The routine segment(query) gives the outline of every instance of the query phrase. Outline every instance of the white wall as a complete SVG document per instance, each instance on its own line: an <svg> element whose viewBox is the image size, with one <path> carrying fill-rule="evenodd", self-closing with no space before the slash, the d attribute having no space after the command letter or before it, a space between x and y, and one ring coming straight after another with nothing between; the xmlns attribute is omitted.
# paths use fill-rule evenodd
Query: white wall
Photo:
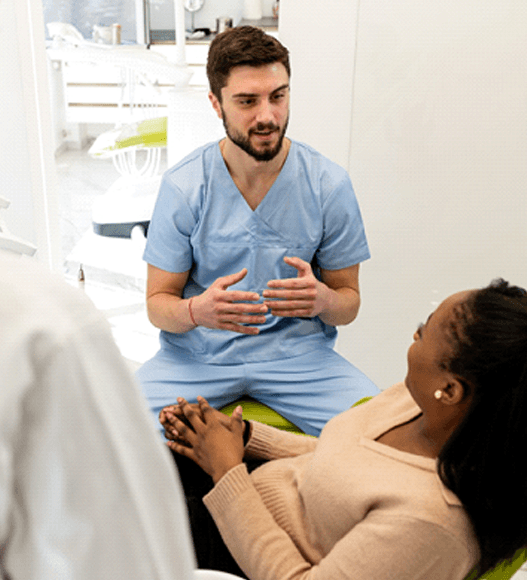
<svg viewBox="0 0 527 580"><path fill-rule="evenodd" d="M292 70L291 87L291 116L288 135L311 145L347 169L349 163L353 90L353 77L359 0L282 0L280 4L279 38L289 50Z"/></svg>
<svg viewBox="0 0 527 580"><path fill-rule="evenodd" d="M3 81L0 86L0 100L2 107L0 114L0 181L2 195L11 201L11 206L5 213L4 219L11 233L36 245L38 258L54 267L58 255L58 224L54 183L53 149L44 46L42 11L40 0L0 0L0 66Z"/></svg>
<svg viewBox="0 0 527 580"><path fill-rule="evenodd" d="M0 99L2 103L2 111L0 115L0 134L2 138L0 149L0 179L2 187L2 195L11 200L11 206L4 216L7 225L13 233L33 243L36 243L32 208L25 207L21 202L22 192L31 190L31 177L27 170L28 153L28 136L25 130L25 111L22 97L23 89L21 73L21 54L15 41L17 25L15 15L15 4L4 0L0 0L0 53L2 76L4 80L10 79L9 83L3 82L0 86Z"/></svg>
<svg viewBox="0 0 527 580"><path fill-rule="evenodd" d="M324 49L311 50L314 23L304 19L307 30L294 27L292 20L280 21L280 36L296 53L305 42L309 57L293 55L298 59L311 62L312 71L325 70L327 55L333 50L342 66L340 75L310 74L305 64L294 69L294 133L309 136L309 142L349 169L363 212L373 258L360 268L363 305L357 321L341 331L337 349L384 388L406 376L406 351L415 328L443 298L458 290L485 285L498 275L527 287L527 69L527 3L516 0L448 0L438 3L415 0L360 0L355 74L342 63L342 53L350 51L350 39L342 36L340 27L321 26L317 34ZM343 76L354 78L353 99L341 104ZM283 11L291 14L305 6L304 0L284 0ZM348 159L343 159L350 128L352 133ZM328 15L317 15L317 22L325 22ZM297 96L297 84L302 87L302 94Z"/></svg>

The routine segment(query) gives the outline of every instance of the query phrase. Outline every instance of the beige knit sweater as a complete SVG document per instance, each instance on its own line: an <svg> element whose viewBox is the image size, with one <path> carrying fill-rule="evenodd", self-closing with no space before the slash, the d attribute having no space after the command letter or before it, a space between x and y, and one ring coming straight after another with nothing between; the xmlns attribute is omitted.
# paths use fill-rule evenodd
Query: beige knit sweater
<svg viewBox="0 0 527 580"><path fill-rule="evenodd" d="M383 392L367 403L337 416L328 423L317 440L292 434L253 422L253 434L246 449L246 456L274 459L248 475L245 465L239 465L228 472L204 499L230 551L251 580L462 580L477 561L479 553L469 520L456 496L443 486L438 477L435 460L399 451L375 441L380 435L418 415L420 411L402 382Z"/></svg>

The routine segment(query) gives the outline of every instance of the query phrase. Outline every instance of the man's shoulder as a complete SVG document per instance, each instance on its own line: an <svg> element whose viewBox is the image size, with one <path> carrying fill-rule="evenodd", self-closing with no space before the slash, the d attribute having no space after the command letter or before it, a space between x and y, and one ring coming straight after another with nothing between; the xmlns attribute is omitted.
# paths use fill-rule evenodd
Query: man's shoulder
<svg viewBox="0 0 527 580"><path fill-rule="evenodd" d="M290 150L293 155L293 162L290 167L292 167L295 174L304 178L315 191L319 192L323 199L327 199L335 191L342 191L348 193L353 190L348 172L342 167L309 145L296 141L292 141Z"/></svg>
<svg viewBox="0 0 527 580"><path fill-rule="evenodd" d="M182 173L199 171L200 168L209 166L213 162L215 151L218 146L218 142L214 141L199 147L188 154L166 171L164 175L168 178L178 175Z"/></svg>
<svg viewBox="0 0 527 580"><path fill-rule="evenodd" d="M317 170L323 172L329 172L339 178L341 178L348 175L347 171L341 166L323 154L318 151L313 147L305 143L291 139L291 151L297 160L313 170Z"/></svg>

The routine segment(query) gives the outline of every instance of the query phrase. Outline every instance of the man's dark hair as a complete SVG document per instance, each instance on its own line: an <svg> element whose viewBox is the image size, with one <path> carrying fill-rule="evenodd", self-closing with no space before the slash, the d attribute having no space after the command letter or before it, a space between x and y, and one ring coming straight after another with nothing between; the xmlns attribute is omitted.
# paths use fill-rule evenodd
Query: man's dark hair
<svg viewBox="0 0 527 580"><path fill-rule="evenodd" d="M227 85L229 74L234 67L241 66L247 66L258 67L278 62L284 65L289 77L290 73L289 51L277 39L258 28L250 26L243 26L230 29L217 35L210 45L207 63L207 74L211 91L221 103L221 89Z"/></svg>

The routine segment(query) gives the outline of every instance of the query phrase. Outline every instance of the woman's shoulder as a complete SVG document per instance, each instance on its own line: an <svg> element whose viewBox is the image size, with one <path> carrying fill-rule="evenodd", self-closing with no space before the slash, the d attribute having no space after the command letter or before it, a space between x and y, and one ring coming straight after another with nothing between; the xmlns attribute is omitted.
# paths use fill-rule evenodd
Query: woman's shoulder
<svg viewBox="0 0 527 580"><path fill-rule="evenodd" d="M364 438L372 439L396 425L404 422L419 413L419 409L403 383L398 383L374 396L366 402L360 402L346 411L332 418L325 426L320 436L321 443L333 442L335 437L339 440L345 432L347 441L351 444L356 444Z"/></svg>
<svg viewBox="0 0 527 580"><path fill-rule="evenodd" d="M382 391L377 395L365 402L360 402L351 408L347 413L353 413L354 420L362 420L371 427L378 424L383 425L396 421L400 418L419 412L419 408L411 396L404 382L400 382Z"/></svg>

